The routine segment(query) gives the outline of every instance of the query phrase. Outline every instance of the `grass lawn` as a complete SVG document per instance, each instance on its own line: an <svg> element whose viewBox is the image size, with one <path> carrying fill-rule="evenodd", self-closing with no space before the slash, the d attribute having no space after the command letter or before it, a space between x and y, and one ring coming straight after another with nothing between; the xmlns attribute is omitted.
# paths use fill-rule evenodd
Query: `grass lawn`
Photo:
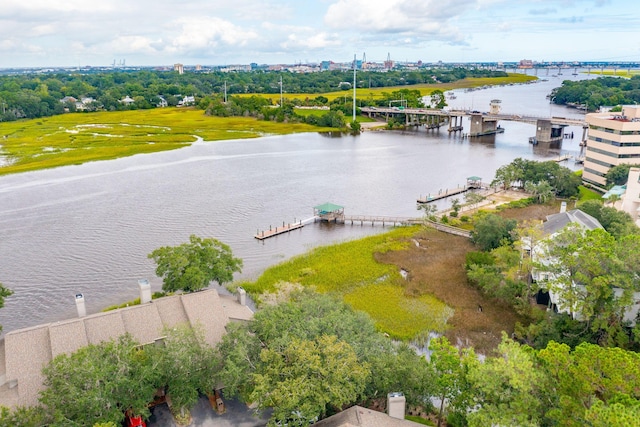
<svg viewBox="0 0 640 427"><path fill-rule="evenodd" d="M583 202L589 200L602 200L602 195L599 193L595 191L585 187L581 185L580 187L579 185L579 202Z"/></svg>
<svg viewBox="0 0 640 427"><path fill-rule="evenodd" d="M74 113L23 121L0 123L0 160L4 159L9 163L0 167L0 175L84 163L89 161L106 160L138 154L177 149L191 144L200 137L207 141L238 139L303 132L315 132L335 130L302 124L286 124L241 117L212 117L204 115L203 110L176 108L90 113Z"/></svg>

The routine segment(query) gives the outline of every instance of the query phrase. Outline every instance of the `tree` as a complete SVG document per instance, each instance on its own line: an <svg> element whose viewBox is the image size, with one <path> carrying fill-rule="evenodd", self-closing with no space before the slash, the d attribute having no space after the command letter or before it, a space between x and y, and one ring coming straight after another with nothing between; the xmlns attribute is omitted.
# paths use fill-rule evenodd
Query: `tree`
<svg viewBox="0 0 640 427"><path fill-rule="evenodd" d="M629 412L638 413L640 393L640 356L637 352L628 351L615 347L607 348L587 343L580 344L572 352L568 345L550 342L545 349L539 351L539 358L543 363L543 367L549 375L554 385L554 394L551 401L552 406L547 415L552 421L570 427L587 425L616 425L605 423L606 419L617 415L622 417ZM588 420L596 422L591 424Z"/></svg>
<svg viewBox="0 0 640 427"><path fill-rule="evenodd" d="M356 120L355 120L351 122L350 123L351 132L355 134L359 133L361 130L361 123Z"/></svg>
<svg viewBox="0 0 640 427"><path fill-rule="evenodd" d="M534 350L526 346L522 346L506 337L503 332L503 339L498 348L498 357L487 358L483 363L476 358L466 358L469 380L474 391L471 406L474 410L470 411L467 417L470 427L495 425L512 426L538 426L543 418L545 410L543 398L548 387L548 378L545 371L539 368L539 363Z"/></svg>
<svg viewBox="0 0 640 427"><path fill-rule="evenodd" d="M432 107L438 109L442 109L447 105L445 96L442 90L436 89L431 92L431 99L430 99Z"/></svg>
<svg viewBox="0 0 640 427"><path fill-rule="evenodd" d="M531 194L536 203L543 204L553 197L553 189L547 181L543 180L537 183L529 182L525 185L525 191Z"/></svg>
<svg viewBox="0 0 640 427"><path fill-rule="evenodd" d="M217 383L217 361L214 350L205 342L203 331L191 328L187 323L177 327L166 330L166 336L164 340L164 347L154 348L154 358L158 364L158 370L161 375L161 383L167 387L167 395L171 397L172 411L180 418L188 418L190 409L197 403L200 394L212 393Z"/></svg>
<svg viewBox="0 0 640 427"><path fill-rule="evenodd" d="M478 207L479 203L486 199L486 197L479 193L472 191L467 191L464 196L465 202L470 205L472 209L474 209Z"/></svg>
<svg viewBox="0 0 640 427"><path fill-rule="evenodd" d="M339 341L336 336L324 335L313 341L293 339L281 350L268 348L261 351L260 358L262 363L254 375L255 387L251 395L251 401L255 402L259 409L273 408L273 414L268 425L306 425L315 421L329 410L338 411L345 405L356 401L364 390L370 372L366 363L360 364L352 347L344 341Z"/></svg>
<svg viewBox="0 0 640 427"><path fill-rule="evenodd" d="M13 293L14 292L7 288L1 283L0 284L0 308L4 307L5 299L13 294ZM2 331L2 327L0 324L0 332Z"/></svg>
<svg viewBox="0 0 640 427"><path fill-rule="evenodd" d="M430 367L433 371L434 381L436 396L440 401L440 406L438 412L438 421L437 426L440 427L444 409L446 403L461 412L465 412L467 408L466 399L470 390L468 382L466 380L466 373L463 362L458 349L450 344L446 338L443 337L432 340L429 347L431 352L430 359Z"/></svg>
<svg viewBox="0 0 640 427"><path fill-rule="evenodd" d="M46 389L41 392L40 401L55 418L67 420L68 424L92 425L96 422L114 422L118 424L123 421L127 408L135 415L149 416L148 402L152 401L158 387L158 376L153 362L146 350L141 350L138 344L128 334L116 340L84 347L70 355L60 353L43 371Z"/></svg>
<svg viewBox="0 0 640 427"><path fill-rule="evenodd" d="M212 280L222 284L229 282L233 279L233 273L241 271L242 261L232 256L232 252L229 246L215 239L207 238L203 239L191 234L189 242L173 247L166 246L155 250L147 256L157 263L156 274L163 279L163 290L167 292L174 292L180 290L187 292L194 292L208 287Z"/></svg>
<svg viewBox="0 0 640 427"><path fill-rule="evenodd" d="M471 239L480 249L486 251L497 248L502 245L505 240L508 243L512 243L514 239L513 233L517 224L516 220L502 218L498 215L489 213L483 216L475 222L474 229L471 233Z"/></svg>
<svg viewBox="0 0 640 427"><path fill-rule="evenodd" d="M450 215L454 217L457 217L461 207L461 203L459 199L458 198L454 198L451 202L452 213Z"/></svg>
<svg viewBox="0 0 640 427"><path fill-rule="evenodd" d="M640 269L639 263L640 236L634 235L626 236L617 240L612 235L601 229L583 231L576 227L567 227L549 243L545 261L538 267L551 273L552 278L549 283L549 288L554 291L562 302L562 308L569 311L577 318L585 321L588 327L599 334L599 342L603 345L626 345L628 340L625 330L624 314L628 306L632 305L632 294L640 289L637 280Z"/></svg>
<svg viewBox="0 0 640 427"><path fill-rule="evenodd" d="M326 396L316 402L315 393L326 388L342 387L342 379L318 370L317 360L324 360L328 363L343 363L352 367L351 352L355 355L358 366L366 367L366 373L355 369L356 376L353 380L357 386L357 390L347 387L350 404L383 397L391 390L403 390L409 404L430 405L425 397L430 395L432 381L429 380L424 358L417 355L413 349L405 345L394 345L389 339L378 333L371 319L363 312L356 312L344 303L328 295L322 295L306 289L302 292L292 293L290 301L267 307L257 312L250 324L232 326L217 348L222 359L222 366L217 377L225 384L225 394L239 395L248 400L260 399L260 394L255 391L259 386L262 391L272 387L278 392L269 394L269 401L263 399L261 404L266 408L271 404L285 405L286 411L278 411L279 417L292 417L292 411L300 410L308 420L321 416L332 406L347 399L342 395L336 395L326 402ZM322 386L312 379L309 388L286 389L287 379L279 373L286 365L286 358L297 363L285 372L302 382L307 376L324 378ZM266 363L274 363L279 369L270 368ZM359 381L366 378L362 389ZM299 407L291 409L288 405L294 404ZM323 345L328 347L326 354Z"/></svg>
<svg viewBox="0 0 640 427"><path fill-rule="evenodd" d="M629 171L632 167L640 167L640 165L636 164L619 164L609 169L605 176L607 188L616 185L623 185L627 183Z"/></svg>

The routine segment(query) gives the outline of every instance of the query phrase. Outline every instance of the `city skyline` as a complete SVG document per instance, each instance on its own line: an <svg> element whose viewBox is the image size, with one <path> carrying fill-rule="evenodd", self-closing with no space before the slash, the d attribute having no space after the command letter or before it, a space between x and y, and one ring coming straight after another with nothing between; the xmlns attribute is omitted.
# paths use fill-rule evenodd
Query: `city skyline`
<svg viewBox="0 0 640 427"><path fill-rule="evenodd" d="M6 0L0 13L0 68L60 66L104 66L123 61L132 66L158 66L176 63L212 65L260 63L318 63L324 60L349 61L355 53L359 59L380 62L390 57L393 61L456 62L512 62L524 59L539 61L639 61L640 57L637 29L640 25L640 11L624 0L533 0L525 3L502 0L428 0L420 2L404 0L307 0L303 2L290 0L191 0L186 2L138 0L134 1L107 0L97 3L80 0Z"/></svg>

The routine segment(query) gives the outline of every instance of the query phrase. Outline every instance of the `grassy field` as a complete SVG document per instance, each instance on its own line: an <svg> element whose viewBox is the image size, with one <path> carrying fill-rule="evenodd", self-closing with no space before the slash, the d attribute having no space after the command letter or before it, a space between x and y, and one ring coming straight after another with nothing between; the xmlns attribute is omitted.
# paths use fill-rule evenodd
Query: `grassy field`
<svg viewBox="0 0 640 427"><path fill-rule="evenodd" d="M241 117L212 117L204 115L202 110L170 108L139 110L118 112L76 113L24 121L0 123L0 166L2 158L8 163L0 167L0 175L83 163L91 161L106 160L138 154L170 150L190 145L200 137L207 141L238 139L303 132L314 132L334 130L302 124L286 124Z"/></svg>

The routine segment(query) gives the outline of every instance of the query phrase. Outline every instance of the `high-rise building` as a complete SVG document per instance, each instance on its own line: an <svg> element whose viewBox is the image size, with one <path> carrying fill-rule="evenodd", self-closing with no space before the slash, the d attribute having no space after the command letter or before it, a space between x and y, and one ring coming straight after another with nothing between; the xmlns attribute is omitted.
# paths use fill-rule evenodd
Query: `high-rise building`
<svg viewBox="0 0 640 427"><path fill-rule="evenodd" d="M622 107L622 112L592 113L586 115L586 121L589 127L583 175L583 182L587 185L602 191L606 190L606 181L605 176L609 169L620 164L640 164L640 105Z"/></svg>
<svg viewBox="0 0 640 427"><path fill-rule="evenodd" d="M183 74L184 72L184 68L183 64L179 63L175 63L177 64L174 64L174 71L176 71L180 74Z"/></svg>

